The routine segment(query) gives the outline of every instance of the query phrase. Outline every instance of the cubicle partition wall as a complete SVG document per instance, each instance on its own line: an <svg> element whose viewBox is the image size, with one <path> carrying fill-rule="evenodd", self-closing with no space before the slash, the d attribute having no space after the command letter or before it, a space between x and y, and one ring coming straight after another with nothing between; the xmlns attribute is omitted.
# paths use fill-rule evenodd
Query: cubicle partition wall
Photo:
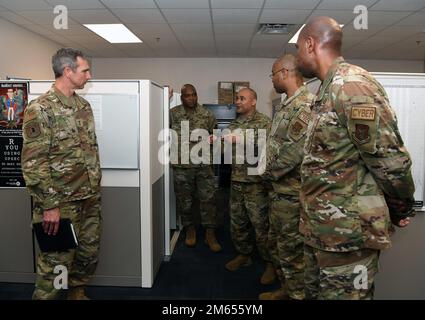
<svg viewBox="0 0 425 320"><path fill-rule="evenodd" d="M83 97L90 102L93 110L99 147L102 172L102 211L103 225L99 263L92 284L101 285L151 287L169 245L165 240L166 223L169 219L169 213L165 211L165 187L164 183L165 165L159 161L160 152L165 152L162 147L164 122L168 117L168 90L148 80L131 80L121 81L95 80L87 83L84 89L78 92ZM12 218L0 224L1 231L5 231L9 248L1 243L0 274L0 281L15 281L26 282L34 280L34 258L38 250L36 242L31 238L30 219L30 199L24 188L0 189L0 200L11 204L6 215ZM29 101L50 89L52 81L29 81Z"/></svg>

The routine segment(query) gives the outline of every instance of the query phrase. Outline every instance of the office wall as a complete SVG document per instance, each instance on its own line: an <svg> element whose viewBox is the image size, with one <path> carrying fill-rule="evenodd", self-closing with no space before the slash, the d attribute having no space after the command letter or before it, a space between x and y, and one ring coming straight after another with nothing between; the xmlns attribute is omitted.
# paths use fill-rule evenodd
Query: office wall
<svg viewBox="0 0 425 320"><path fill-rule="evenodd" d="M38 35L12 23L0 18L0 37L1 41L0 60L0 78L3 79L7 76L36 79L53 79L53 74L51 67L51 56L59 49L60 45Z"/></svg>
<svg viewBox="0 0 425 320"><path fill-rule="evenodd" d="M271 116L271 102L278 97L273 89L271 81L268 76L271 70L274 59L252 58L134 58L100 58L93 60L93 67L94 78L101 79L107 78L120 79L133 79L137 78L144 79L151 79L161 84L168 84L178 91L184 83L193 83L197 88L200 103L217 103L217 81L232 81L243 80L250 81L251 85L258 93L258 109ZM365 67L371 71L406 72L423 72L423 61L367 60L353 60L353 62Z"/></svg>

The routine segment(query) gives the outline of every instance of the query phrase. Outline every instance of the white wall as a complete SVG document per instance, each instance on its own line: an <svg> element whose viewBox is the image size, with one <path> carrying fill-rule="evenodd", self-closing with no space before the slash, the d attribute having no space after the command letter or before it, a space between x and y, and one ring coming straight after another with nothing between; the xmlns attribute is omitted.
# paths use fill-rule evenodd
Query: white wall
<svg viewBox="0 0 425 320"><path fill-rule="evenodd" d="M197 89L200 103L217 103L217 81L249 81L252 88L257 91L258 97L257 109L271 116L271 101L277 97L269 77L274 59L256 58L139 58L121 59L117 58L93 59L93 77L97 79L150 79L162 84L168 84L178 91L184 83L193 83ZM366 68L371 71L406 72L423 72L423 61L353 60L353 62Z"/></svg>
<svg viewBox="0 0 425 320"><path fill-rule="evenodd" d="M54 77L51 67L51 56L60 48L59 44L53 42L36 34L0 18L0 37L1 41L0 58L0 78L3 79L7 76L36 79L51 79Z"/></svg>
<svg viewBox="0 0 425 320"><path fill-rule="evenodd" d="M172 86L174 90L179 92L182 85L186 83L193 83L197 89L198 95L198 99L200 103L217 103L217 81L249 81L252 88L258 92L258 107L260 111L271 114L271 97L275 95L269 75L273 61L273 59L255 59L247 58L243 59L221 58L181 58L121 59L115 58L113 59L93 59L92 69L94 78L102 79L107 78L150 79L162 84L168 84Z"/></svg>
<svg viewBox="0 0 425 320"><path fill-rule="evenodd" d="M389 72L412 73L422 73L425 71L424 66L424 61L416 60L366 60L352 59L348 59L349 62L360 66L371 72Z"/></svg>

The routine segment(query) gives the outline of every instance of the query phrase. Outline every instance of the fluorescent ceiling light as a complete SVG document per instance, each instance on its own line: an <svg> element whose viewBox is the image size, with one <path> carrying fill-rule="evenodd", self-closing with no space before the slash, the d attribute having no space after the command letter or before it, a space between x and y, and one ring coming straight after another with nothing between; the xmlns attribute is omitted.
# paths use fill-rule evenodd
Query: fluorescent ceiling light
<svg viewBox="0 0 425 320"><path fill-rule="evenodd" d="M304 28L305 24L303 24L300 28L295 34L289 41L289 43L291 43L296 44L300 33L303 28ZM342 29L344 25L342 24L340 24L340 26Z"/></svg>
<svg viewBox="0 0 425 320"><path fill-rule="evenodd" d="M141 43L144 42L135 35L125 26L122 24L84 24L84 26L111 43Z"/></svg>

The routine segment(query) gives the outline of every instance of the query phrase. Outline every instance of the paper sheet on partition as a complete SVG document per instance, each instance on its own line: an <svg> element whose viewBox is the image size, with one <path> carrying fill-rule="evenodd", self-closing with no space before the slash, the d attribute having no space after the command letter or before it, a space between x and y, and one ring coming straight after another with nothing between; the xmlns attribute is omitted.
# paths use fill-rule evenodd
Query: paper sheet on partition
<svg viewBox="0 0 425 320"><path fill-rule="evenodd" d="M90 104L93 112L95 123L96 129L97 131L102 130L103 125L102 116L102 95L85 95L84 97Z"/></svg>

